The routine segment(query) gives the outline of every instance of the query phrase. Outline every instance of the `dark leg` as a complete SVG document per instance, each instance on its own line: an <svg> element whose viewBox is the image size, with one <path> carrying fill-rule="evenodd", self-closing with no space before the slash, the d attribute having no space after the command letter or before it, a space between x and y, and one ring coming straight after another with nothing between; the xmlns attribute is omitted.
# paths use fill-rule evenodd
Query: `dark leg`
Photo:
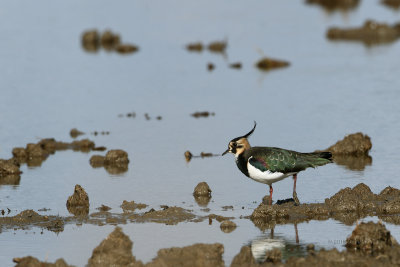
<svg viewBox="0 0 400 267"><path fill-rule="evenodd" d="M297 225L295 222L294 226L295 228L296 240L296 244L299 244L299 239Z"/></svg>
<svg viewBox="0 0 400 267"><path fill-rule="evenodd" d="M270 189L269 193L270 191L270 204L272 207L272 198L273 190L272 185L269 185Z"/></svg>
<svg viewBox="0 0 400 267"><path fill-rule="evenodd" d="M295 202L295 205L299 205L300 203L297 196L296 189L297 174L294 174L293 177L294 182L293 191L293 198Z"/></svg>

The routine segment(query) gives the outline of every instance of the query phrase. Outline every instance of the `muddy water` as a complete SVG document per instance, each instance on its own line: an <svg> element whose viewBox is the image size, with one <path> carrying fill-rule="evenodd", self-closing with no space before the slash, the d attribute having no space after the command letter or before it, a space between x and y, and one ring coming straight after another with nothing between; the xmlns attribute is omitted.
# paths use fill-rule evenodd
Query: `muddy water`
<svg viewBox="0 0 400 267"><path fill-rule="evenodd" d="M43 162L40 167L21 166L23 173L18 184L0 184L0 208L12 210L7 216L13 216L26 209L49 209L39 214L69 216L65 202L73 192L75 184L80 184L89 195L91 213L103 204L112 208L111 212L122 212L120 206L124 200L148 204L149 208L160 209L160 205L181 206L199 215L216 214L231 217L238 227L228 234L221 231L218 222L189 222L172 225L127 223L121 226L134 243L134 256L145 262L151 260L160 248L189 245L198 242L210 243L219 242L225 245L224 261L227 265L244 244L271 238L269 229L262 233L251 221L239 217L250 215L267 192L267 188L246 178L237 170L232 156L193 159L187 164L183 155L186 149L197 155L201 152L222 153L230 139L248 132L256 119L258 126L250 141L254 145L277 146L302 151L312 151L328 147L347 134L362 131L372 138L372 163L357 171L333 164L301 173L298 178L297 191L300 201L307 203L322 202L342 188L364 182L376 194L389 185L399 188L397 156L400 146L398 139L400 109L397 72L400 67L398 42L369 47L361 43L332 42L325 38L326 31L330 26L350 27L362 25L369 18L391 24L400 20L400 13L377 3L364 1L355 9L345 12L328 12L320 7L277 0L264 2L254 1L243 3L220 2L182 3L171 1L122 2L118 5L91 1L84 3L54 3L50 1L31 3L3 3L0 19L0 34L6 38L0 44L1 71L0 88L0 158L10 158L13 147L21 147L47 137L67 142L72 141L68 131L75 127L87 134L83 136L108 149L122 149L128 153L130 161L127 172L112 175L104 168L92 168L88 161L92 155L105 155L105 152L90 152L58 151ZM52 261L62 256L69 264L85 265L94 247L112 231L113 226L66 225L64 231L57 234L36 228L1 232L0 261L10 266L12 257L31 255ZM351 232L351 227L331 219L298 224L299 254L309 242L325 248L335 247L342 248L342 242ZM80 45L80 34L91 28L118 31L123 40L140 45L140 51L131 55L123 55L103 50L93 53L85 52ZM227 39L226 55L210 53L207 49L200 53L186 52L185 44L200 41L206 44ZM213 191L208 213L197 204L192 195L195 185L205 180ZM291 62L287 68L262 73L253 64L266 55ZM273 238L281 239L284 246L296 245L294 224L276 226ZM286 179L274 185L274 200L291 197L292 180ZM195 118L189 115L197 111L215 112L215 116ZM400 239L400 227L386 224L396 239ZM241 70L229 68L229 63L242 62ZM108 135L92 135L94 131L110 131ZM206 65L211 62L216 68L210 73ZM136 117L119 116L135 111ZM223 206L234 206L224 211Z"/></svg>

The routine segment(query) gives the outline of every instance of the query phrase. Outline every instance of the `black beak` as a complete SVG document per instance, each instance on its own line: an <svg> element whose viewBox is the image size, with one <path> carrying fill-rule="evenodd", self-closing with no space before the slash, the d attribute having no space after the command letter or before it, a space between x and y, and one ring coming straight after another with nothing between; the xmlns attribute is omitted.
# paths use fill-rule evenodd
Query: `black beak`
<svg viewBox="0 0 400 267"><path fill-rule="evenodd" d="M222 157L223 156L229 152L229 148L224 152L222 153Z"/></svg>

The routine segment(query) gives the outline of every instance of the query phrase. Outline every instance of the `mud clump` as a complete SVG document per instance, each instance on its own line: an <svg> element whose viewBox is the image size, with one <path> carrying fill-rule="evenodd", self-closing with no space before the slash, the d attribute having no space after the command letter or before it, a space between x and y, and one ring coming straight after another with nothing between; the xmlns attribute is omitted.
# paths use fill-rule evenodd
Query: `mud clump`
<svg viewBox="0 0 400 267"><path fill-rule="evenodd" d="M195 200L199 206L207 206L211 198L211 192L212 192L210 188L206 182L200 182L195 188L193 194Z"/></svg>
<svg viewBox="0 0 400 267"><path fill-rule="evenodd" d="M116 149L118 150L112 150L108 151L105 157L105 164L108 165L114 164L117 165L124 165L129 163L128 154L128 153L122 150Z"/></svg>
<svg viewBox="0 0 400 267"><path fill-rule="evenodd" d="M73 265L69 265L63 260L65 259L59 259L54 262L56 263L40 262L38 259L31 256L26 256L28 257L18 258L13 258L13 262L16 263L15 267L74 267Z"/></svg>
<svg viewBox="0 0 400 267"><path fill-rule="evenodd" d="M101 44L104 49L109 51L113 50L116 46L120 44L120 36L117 34L116 34L109 30L106 30L101 36L100 42Z"/></svg>
<svg viewBox="0 0 400 267"><path fill-rule="evenodd" d="M75 185L74 194L69 197L66 203L67 208L70 213L76 215L74 216L88 215L89 211L89 198L87 194L83 188L79 185Z"/></svg>
<svg viewBox="0 0 400 267"><path fill-rule="evenodd" d="M328 11L341 10L346 11L344 10L349 10L354 9L358 6L359 2L359 0L307 0L306 3L309 4L315 4L319 5Z"/></svg>
<svg viewBox="0 0 400 267"><path fill-rule="evenodd" d="M126 172L128 169L129 160L127 152L118 149L116 150L111 150L107 152L106 156L97 155L93 155L90 159L90 164L93 168L104 167L108 173L113 174L120 174Z"/></svg>
<svg viewBox="0 0 400 267"><path fill-rule="evenodd" d="M396 41L400 36L400 30L399 24L393 25L391 26L387 24L383 23L379 23L375 21L371 20L367 20L362 27L356 28L342 29L334 27L329 29L326 35L328 39L333 40L358 41L365 43L367 45L372 45L377 44L388 43Z"/></svg>
<svg viewBox="0 0 400 267"><path fill-rule="evenodd" d="M206 182L200 182L195 188L193 194L195 197L198 196L206 196L211 197L211 192L212 192L209 186Z"/></svg>
<svg viewBox="0 0 400 267"><path fill-rule="evenodd" d="M93 155L90 159L90 164L93 168L104 167L105 161L105 157L100 155Z"/></svg>
<svg viewBox="0 0 400 267"><path fill-rule="evenodd" d="M134 202L136 201L131 201L129 202L125 200L124 200L120 207L122 208L124 212L131 212L137 209L143 209L148 207L148 205L147 204L139 203Z"/></svg>
<svg viewBox="0 0 400 267"><path fill-rule="evenodd" d="M215 113L214 112L202 111L200 112L195 112L190 115L195 118L207 117L211 116L215 116Z"/></svg>
<svg viewBox="0 0 400 267"><path fill-rule="evenodd" d="M278 68L288 67L290 64L289 62L275 59L265 57L261 59L255 64L257 68L261 70L266 71L273 69Z"/></svg>
<svg viewBox="0 0 400 267"><path fill-rule="evenodd" d="M84 135L85 133L81 131L77 130L79 129L74 128L70 130L70 135L72 138L76 138L81 135Z"/></svg>
<svg viewBox="0 0 400 267"><path fill-rule="evenodd" d="M333 156L342 155L357 156L368 155L368 153L372 147L372 143L370 137L359 132L357 133L351 134L344 137L344 139L339 141L325 150L331 152Z"/></svg>
<svg viewBox="0 0 400 267"><path fill-rule="evenodd" d="M137 52L139 50L138 46L131 44L122 44L121 41L120 35L108 30L104 31L101 35L97 30L90 30L83 33L82 38L82 46L86 51L91 52L97 52L99 49L101 47L107 51L115 51L121 54L125 54Z"/></svg>
<svg viewBox="0 0 400 267"><path fill-rule="evenodd" d="M242 63L238 62L234 63L229 64L229 67L232 68L237 69L241 69L242 67Z"/></svg>
<svg viewBox="0 0 400 267"><path fill-rule="evenodd" d="M212 71L215 69L215 65L212 63L208 63L207 66L207 70L211 72Z"/></svg>
<svg viewBox="0 0 400 267"><path fill-rule="evenodd" d="M145 266L149 267L164 266L197 267L221 267L225 266L222 256L224 252L224 248L222 244L217 243L215 244L197 244L181 248L174 247L174 248L163 249L159 250L156 258Z"/></svg>
<svg viewBox="0 0 400 267"><path fill-rule="evenodd" d="M383 252L394 245L398 245L396 240L392 237L390 233L382 223L376 223L370 222L366 223L362 222L361 224L357 225L350 236L346 240L346 245L347 249L359 250L363 252L371 254Z"/></svg>
<svg viewBox="0 0 400 267"><path fill-rule="evenodd" d="M21 176L18 174L9 174L4 175L0 174L0 185L18 185L20 184Z"/></svg>
<svg viewBox="0 0 400 267"><path fill-rule="evenodd" d="M11 159L12 160L6 160L0 159L0 182L2 178L5 177L10 176L8 175L18 176L22 173L19 168L20 168L19 164L15 161Z"/></svg>
<svg viewBox="0 0 400 267"><path fill-rule="evenodd" d="M186 162L190 162L190 160L191 160L193 156L191 152L189 151L185 151L184 155L185 157Z"/></svg>
<svg viewBox="0 0 400 267"><path fill-rule="evenodd" d="M88 266L105 266L125 266L136 267L143 266L143 263L140 261L136 261L135 257L132 254L132 250L133 244L129 237L123 233L121 227L116 227L114 231L94 249L91 257L88 262Z"/></svg>
<svg viewBox="0 0 400 267"><path fill-rule="evenodd" d="M100 35L97 30L91 30L84 32L82 36L82 46L86 51L91 52L97 52L100 46Z"/></svg>
<svg viewBox="0 0 400 267"><path fill-rule="evenodd" d="M203 44L201 42L198 42L194 43L190 43L186 45L186 49L189 51L194 52L202 52L203 50Z"/></svg>
<svg viewBox="0 0 400 267"><path fill-rule="evenodd" d="M211 52L216 53L225 53L225 51L227 47L227 41L213 41L215 42L211 42L208 46L208 50Z"/></svg>
<svg viewBox="0 0 400 267"><path fill-rule="evenodd" d="M230 233L234 231L235 230L237 226L234 222L227 220L221 222L220 227L221 231L223 231L225 233Z"/></svg>

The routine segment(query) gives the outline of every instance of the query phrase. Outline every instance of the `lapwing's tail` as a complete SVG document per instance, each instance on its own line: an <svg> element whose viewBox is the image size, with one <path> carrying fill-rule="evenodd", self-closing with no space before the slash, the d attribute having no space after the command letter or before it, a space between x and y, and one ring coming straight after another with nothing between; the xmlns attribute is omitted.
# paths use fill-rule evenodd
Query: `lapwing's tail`
<svg viewBox="0 0 400 267"><path fill-rule="evenodd" d="M332 153L330 152L314 152L312 153L304 153L303 155L305 156L304 160L310 165L308 166L315 168L315 167L324 165L332 162Z"/></svg>
<svg viewBox="0 0 400 267"><path fill-rule="evenodd" d="M317 152L314 154L316 154L321 158L326 159L332 161L332 153L330 152Z"/></svg>

